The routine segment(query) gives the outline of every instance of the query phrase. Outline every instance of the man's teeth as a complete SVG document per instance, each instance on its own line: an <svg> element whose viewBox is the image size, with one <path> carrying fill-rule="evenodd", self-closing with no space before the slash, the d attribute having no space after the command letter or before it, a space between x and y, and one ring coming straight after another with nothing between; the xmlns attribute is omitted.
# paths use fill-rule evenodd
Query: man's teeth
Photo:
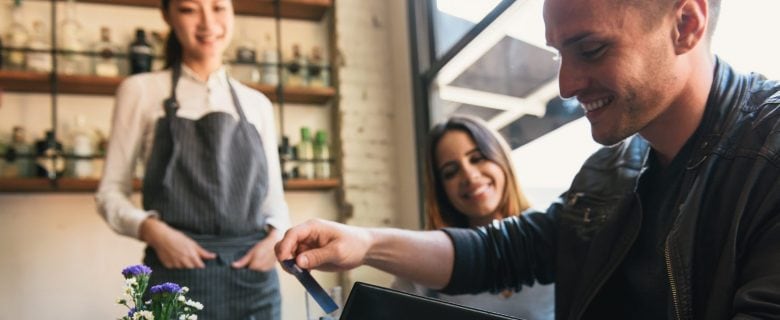
<svg viewBox="0 0 780 320"><path fill-rule="evenodd" d="M593 102L587 103L581 103L582 107L588 112L591 112L596 110L604 106L610 102L611 102L611 98L605 98Z"/></svg>

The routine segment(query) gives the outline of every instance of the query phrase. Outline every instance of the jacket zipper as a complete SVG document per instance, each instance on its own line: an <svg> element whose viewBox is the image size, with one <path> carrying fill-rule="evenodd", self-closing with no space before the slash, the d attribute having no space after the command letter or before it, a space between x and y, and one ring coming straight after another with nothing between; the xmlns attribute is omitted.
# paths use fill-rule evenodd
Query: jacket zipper
<svg viewBox="0 0 780 320"><path fill-rule="evenodd" d="M677 288L677 284L673 273L672 268L669 244L669 240L667 239L664 249L665 262L666 264L670 287L672 295L672 300L674 308L675 314L675 319L681 319L680 308L678 300L679 296Z"/></svg>

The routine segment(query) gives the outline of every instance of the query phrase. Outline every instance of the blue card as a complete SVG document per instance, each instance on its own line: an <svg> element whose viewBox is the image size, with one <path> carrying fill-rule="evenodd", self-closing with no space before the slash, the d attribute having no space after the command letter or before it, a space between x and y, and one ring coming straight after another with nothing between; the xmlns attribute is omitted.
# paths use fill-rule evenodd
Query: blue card
<svg viewBox="0 0 780 320"><path fill-rule="evenodd" d="M294 275L323 310L327 313L331 313L339 308L337 304L334 301L316 281L310 274L309 271L301 268L296 265L294 259L290 259L288 260L282 261L282 267L288 272Z"/></svg>

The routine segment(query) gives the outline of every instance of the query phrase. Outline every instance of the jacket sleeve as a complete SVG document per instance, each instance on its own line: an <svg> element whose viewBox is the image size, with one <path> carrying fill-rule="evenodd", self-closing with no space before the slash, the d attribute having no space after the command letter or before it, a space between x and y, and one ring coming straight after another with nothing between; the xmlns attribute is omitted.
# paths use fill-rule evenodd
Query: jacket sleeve
<svg viewBox="0 0 780 320"><path fill-rule="evenodd" d="M742 264L739 271L737 287L735 292L734 301L735 319L780 319L780 206L777 200L774 200L775 204L768 212L769 217L753 225L754 231L750 232L745 245L747 249L742 258L738 259L738 264ZM780 199L780 187L774 187L775 191L768 198Z"/></svg>
<svg viewBox="0 0 780 320"><path fill-rule="evenodd" d="M447 286L440 291L447 294L478 293L487 291L497 293L508 288L518 292L523 285L531 285L536 281L547 285L555 280L556 217L561 207L561 202L556 202L551 205L546 212L528 212L518 216L495 221L490 225L473 229L446 228L444 230L453 241L455 254L452 276Z"/></svg>

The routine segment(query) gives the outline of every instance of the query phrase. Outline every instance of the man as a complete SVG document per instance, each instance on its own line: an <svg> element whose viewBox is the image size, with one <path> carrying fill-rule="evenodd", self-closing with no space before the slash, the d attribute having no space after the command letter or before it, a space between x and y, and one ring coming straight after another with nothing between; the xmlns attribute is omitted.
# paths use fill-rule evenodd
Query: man
<svg viewBox="0 0 780 320"><path fill-rule="evenodd" d="M740 75L710 53L710 41L719 8L719 0L546 0L544 14L547 42L559 51L561 59L559 79L561 97L576 97L586 110L594 140L607 146L586 161L567 192L545 213L531 212L474 230L454 229L427 232L358 228L317 220L292 228L276 248L279 260L294 258L301 267L338 271L366 264L449 293L496 291L536 282L556 282L556 313L558 319L683 319L780 318L780 102L780 84L755 75Z"/></svg>

